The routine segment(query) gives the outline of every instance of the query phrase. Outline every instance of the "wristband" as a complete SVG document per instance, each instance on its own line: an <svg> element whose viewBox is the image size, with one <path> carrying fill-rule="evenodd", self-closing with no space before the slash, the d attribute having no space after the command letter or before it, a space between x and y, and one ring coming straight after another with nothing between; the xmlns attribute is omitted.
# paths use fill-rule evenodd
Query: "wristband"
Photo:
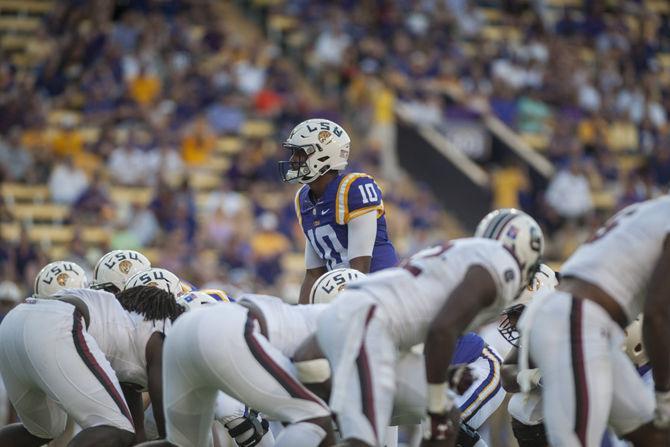
<svg viewBox="0 0 670 447"><path fill-rule="evenodd" d="M454 403L449 392L449 388L446 382L438 384L428 384L428 412L435 414L444 414L453 409Z"/></svg>

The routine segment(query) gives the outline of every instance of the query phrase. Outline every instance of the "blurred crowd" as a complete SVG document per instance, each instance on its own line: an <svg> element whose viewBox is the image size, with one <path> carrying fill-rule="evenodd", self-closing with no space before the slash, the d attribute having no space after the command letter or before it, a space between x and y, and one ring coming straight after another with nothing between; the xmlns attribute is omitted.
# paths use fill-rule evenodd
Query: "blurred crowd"
<svg viewBox="0 0 670 447"><path fill-rule="evenodd" d="M55 2L55 11L47 17L27 49L35 69L22 70L0 53L0 169L1 181L48 185L50 201L70 207L64 223L73 225L75 235L65 248L65 256L89 270L107 249L128 248L154 253L153 261L197 285L270 292L296 298L303 271L303 237L297 225L292 202L297 186L280 184L275 162L285 156L279 144L291 127L306 118L318 116L338 120L348 127L357 118L348 111L339 113L339 104L317 94L310 96L296 69L279 47L253 33L253 25L227 15L228 2L173 0L139 0L130 2L99 0ZM426 188L402 176L381 180L392 236L401 253L408 253L431 240L444 237L445 215ZM50 247L29 238L29 224L23 223L18 242L0 244L0 266L3 275L29 291L38 268L50 261ZM353 129L352 169L379 174L379 151ZM211 163L222 138L239 137L242 147L228 154L224 170L212 170ZM108 247L85 243L80 233L85 227L103 227L111 236ZM149 202L113 199L117 187L150 188ZM248 136L242 131L249 120L265 120L273 124L269 135ZM216 175L216 183L206 188L195 187L200 177ZM9 203L0 212L1 222L15 222Z"/></svg>
<svg viewBox="0 0 670 447"><path fill-rule="evenodd" d="M452 120L495 116L552 161L557 172L546 186L534 183L525 168L514 163L492 162L485 148L474 155L476 160L492 174L493 206L519 206L541 218L553 240L549 254L561 260L615 209L666 192L670 181L670 141L668 115L670 108L670 8L667 3L642 0L526 1L485 0L381 1L327 1L287 0L261 10L264 16L286 18L273 28L288 49L303 56L305 72L324 86L324 94L355 115L360 129L370 129L372 142L384 146L394 105L403 103L418 122L439 127Z"/></svg>

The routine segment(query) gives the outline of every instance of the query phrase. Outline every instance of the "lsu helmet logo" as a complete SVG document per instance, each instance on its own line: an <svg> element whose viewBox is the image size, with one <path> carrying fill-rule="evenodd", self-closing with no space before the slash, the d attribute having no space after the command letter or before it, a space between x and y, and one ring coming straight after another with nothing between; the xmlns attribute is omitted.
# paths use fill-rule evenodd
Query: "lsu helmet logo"
<svg viewBox="0 0 670 447"><path fill-rule="evenodd" d="M64 272L57 275L56 280L59 286L63 287L67 284L69 277L70 276L66 273Z"/></svg>
<svg viewBox="0 0 670 447"><path fill-rule="evenodd" d="M328 131L327 130L323 130L319 132L317 137L319 141L321 144L325 144L330 138L332 134Z"/></svg>
<svg viewBox="0 0 670 447"><path fill-rule="evenodd" d="M128 274L131 268L132 268L132 264L129 260L125 259L119 263L119 270L124 274Z"/></svg>

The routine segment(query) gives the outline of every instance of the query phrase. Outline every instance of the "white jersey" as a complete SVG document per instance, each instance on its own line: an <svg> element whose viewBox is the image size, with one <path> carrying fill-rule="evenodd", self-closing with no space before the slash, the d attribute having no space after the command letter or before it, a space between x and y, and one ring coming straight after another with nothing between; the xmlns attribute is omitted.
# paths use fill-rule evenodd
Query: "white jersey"
<svg viewBox="0 0 670 447"><path fill-rule="evenodd" d="M154 332L165 332L170 324L169 320L157 322L144 321L143 316L125 310L113 294L101 290L83 289L67 289L59 292L59 296L74 296L81 299L87 306L90 314L90 322L87 332L92 335L109 361L120 382L131 383L140 386L143 390L147 388L148 380L146 369L147 365L145 351L149 339Z"/></svg>
<svg viewBox="0 0 670 447"><path fill-rule="evenodd" d="M609 220L606 225L599 230L590 241L584 244L566 261L561 270L563 276L573 276L598 286L620 304L631 322L643 310L644 295L651 275L660 256L664 241L670 232L670 196L664 196L660 198L632 205L622 210Z"/></svg>
<svg viewBox="0 0 670 447"><path fill-rule="evenodd" d="M496 284L497 294L495 301L488 307L480 312L465 331L470 331L498 318L501 311L513 300L517 297L521 289L519 265L512 255L499 241L477 238L468 238L453 241L447 245L428 248L411 257L404 267L393 268L374 273L348 287L364 291L374 298L387 316L391 333L401 349L407 349L424 341L429 326L435 316L446 302L454 288L460 284L470 267L480 265L488 271Z"/></svg>
<svg viewBox="0 0 670 447"><path fill-rule="evenodd" d="M263 314L267 327L267 338L271 344L288 357L292 357L302 342L316 332L317 318L326 307L326 304L297 305L291 305L276 297L266 295L244 294L238 302L247 301L257 306Z"/></svg>

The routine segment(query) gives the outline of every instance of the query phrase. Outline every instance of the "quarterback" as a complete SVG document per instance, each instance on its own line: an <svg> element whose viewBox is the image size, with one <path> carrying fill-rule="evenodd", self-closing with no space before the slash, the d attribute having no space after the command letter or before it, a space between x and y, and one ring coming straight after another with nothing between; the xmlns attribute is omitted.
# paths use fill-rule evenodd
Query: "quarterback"
<svg viewBox="0 0 670 447"><path fill-rule="evenodd" d="M381 190L372 176L362 173L342 173L348 163L351 141L345 130L334 122L323 119L310 119L299 124L292 130L283 147L291 151L290 160L278 162L283 182L304 184L295 195L295 207L298 220L306 237L305 252L306 275L300 293L300 304L307 304L310 291L315 280L328 271L346 266L366 274L394 266L397 262L395 250L388 236Z"/></svg>

